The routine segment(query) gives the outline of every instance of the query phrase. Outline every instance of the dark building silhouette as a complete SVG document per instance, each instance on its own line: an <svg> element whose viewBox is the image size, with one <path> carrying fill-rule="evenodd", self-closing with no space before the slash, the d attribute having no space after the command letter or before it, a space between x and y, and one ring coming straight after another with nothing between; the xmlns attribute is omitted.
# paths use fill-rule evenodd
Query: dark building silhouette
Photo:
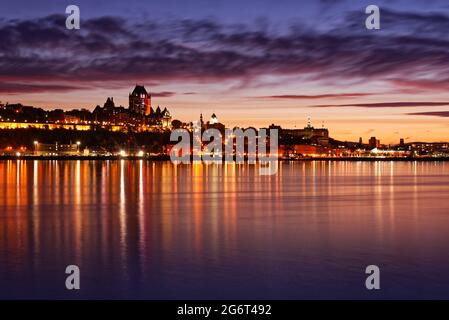
<svg viewBox="0 0 449 320"><path fill-rule="evenodd" d="M372 148L379 148L380 146L380 140L379 140L375 137L371 137L369 140L369 147Z"/></svg>
<svg viewBox="0 0 449 320"><path fill-rule="evenodd" d="M106 101L102 107L97 105L93 112L93 120L98 121L118 122L122 121L124 122L129 121L128 111L122 106L116 107L113 97L108 97Z"/></svg>
<svg viewBox="0 0 449 320"><path fill-rule="evenodd" d="M225 127L224 124L220 123L215 113L213 113L210 119L204 126L205 129L215 129L219 130L223 135L225 131ZM203 118L201 113L200 118L200 122L203 127Z"/></svg>
<svg viewBox="0 0 449 320"><path fill-rule="evenodd" d="M314 128L311 123L310 119L308 119L307 126L302 129L284 129L274 124L270 125L268 129L277 129L279 133L281 140L285 142L289 141L292 143L296 142L300 142L304 143L306 142L326 146L329 144L329 132L327 128Z"/></svg>
<svg viewBox="0 0 449 320"><path fill-rule="evenodd" d="M154 109L150 107L150 110L147 116L148 122L149 124L154 125L158 125L164 128L167 128L171 126L172 117L169 111L166 107L162 110L160 106L158 106L155 111Z"/></svg>
<svg viewBox="0 0 449 320"><path fill-rule="evenodd" d="M143 115L150 115L151 111L151 96L146 90L144 86L136 85L132 93L129 94L129 109L131 112Z"/></svg>

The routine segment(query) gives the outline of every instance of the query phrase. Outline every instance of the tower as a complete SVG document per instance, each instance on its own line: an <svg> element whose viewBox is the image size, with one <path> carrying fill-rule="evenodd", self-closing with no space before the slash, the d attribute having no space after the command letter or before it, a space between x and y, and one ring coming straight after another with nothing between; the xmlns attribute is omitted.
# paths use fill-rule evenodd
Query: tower
<svg viewBox="0 0 449 320"><path fill-rule="evenodd" d="M311 122L311 118L312 117L308 116L307 127L308 129L312 128Z"/></svg>
<svg viewBox="0 0 449 320"><path fill-rule="evenodd" d="M167 128L171 126L171 122L172 118L170 113L167 108L164 108L164 109L161 114L162 127L165 128Z"/></svg>
<svg viewBox="0 0 449 320"><path fill-rule="evenodd" d="M371 137L369 140L369 147L372 148L379 148L380 146L380 140L379 140L375 137Z"/></svg>
<svg viewBox="0 0 449 320"><path fill-rule="evenodd" d="M217 116L216 117L215 113L213 113L210 120L210 124L215 124L219 123Z"/></svg>
<svg viewBox="0 0 449 320"><path fill-rule="evenodd" d="M144 86L136 85L132 93L129 94L129 110L132 112L137 113L143 115L149 115L151 111L151 96L146 90Z"/></svg>

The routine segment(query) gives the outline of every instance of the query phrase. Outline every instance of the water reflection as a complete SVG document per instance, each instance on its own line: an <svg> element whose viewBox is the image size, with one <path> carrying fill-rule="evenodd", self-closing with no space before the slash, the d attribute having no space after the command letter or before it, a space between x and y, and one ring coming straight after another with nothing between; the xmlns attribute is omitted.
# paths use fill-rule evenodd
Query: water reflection
<svg viewBox="0 0 449 320"><path fill-rule="evenodd" d="M449 260L446 253L449 248L449 165L443 162L309 162L279 163L278 175L261 177L257 167L252 165L212 164L173 165L167 162L127 161L36 161L11 160L0 162L0 298L54 297L67 298L313 298L370 297L363 287L363 267L369 264L378 264L384 272L383 281L390 282L378 297L421 298L449 297ZM65 267L68 263L80 266L82 273L82 291L75 294L64 289Z"/></svg>

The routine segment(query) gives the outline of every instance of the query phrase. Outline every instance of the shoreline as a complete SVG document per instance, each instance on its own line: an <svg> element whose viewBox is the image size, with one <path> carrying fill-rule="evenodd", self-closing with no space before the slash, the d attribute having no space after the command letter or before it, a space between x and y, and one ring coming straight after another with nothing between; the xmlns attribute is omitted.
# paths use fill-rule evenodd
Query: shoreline
<svg viewBox="0 0 449 320"><path fill-rule="evenodd" d="M121 160L138 161L142 160L151 161L170 161L170 156L166 155L156 156L145 156L147 157L129 156L125 157L121 156L22 156L2 155L0 157L0 161L4 160L45 161L55 160L62 161L112 161ZM363 157L359 158L351 157L339 157L337 158L327 157L325 158L309 158L287 159L279 159L280 162L297 162L304 161L308 162L315 161L348 161L355 162L359 161L366 162L378 162L376 161L388 162L392 161L399 162L436 162L449 162L449 157L437 157L407 158L381 158ZM224 161L220 163L225 163Z"/></svg>

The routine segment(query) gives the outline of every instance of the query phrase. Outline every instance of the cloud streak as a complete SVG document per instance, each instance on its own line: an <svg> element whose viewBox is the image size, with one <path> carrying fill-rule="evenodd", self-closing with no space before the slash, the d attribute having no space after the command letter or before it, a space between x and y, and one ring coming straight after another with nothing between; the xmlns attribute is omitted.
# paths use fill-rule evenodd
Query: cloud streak
<svg viewBox="0 0 449 320"><path fill-rule="evenodd" d="M177 20L161 22L145 21L136 23L117 17L105 17L86 19L79 31L65 29L65 16L57 15L25 20L0 20L0 81L11 92L21 92L25 87L20 83L29 83L31 90L51 90L51 83L58 83L54 91L74 90L91 82L101 83L106 88L111 81L136 82L154 82L191 81L209 83L214 81L235 80L250 82L262 76L303 76L313 81L325 81L339 86L346 81L357 82L382 81L397 89L448 90L449 56L449 41L446 35L442 38L442 30L449 29L449 17L443 14L422 14L392 11L385 8L382 12L382 21L385 32L369 33L358 25L366 17L363 12L351 12L352 22L324 32L292 25L289 32L280 33L269 32L254 25L226 25L214 20ZM365 96L323 94L319 95L281 95L267 97L275 99L301 99L352 98ZM376 107L368 104L360 107Z"/></svg>
<svg viewBox="0 0 449 320"><path fill-rule="evenodd" d="M164 91L162 92L153 92L150 94L154 97L159 97L163 98L175 96L174 95L177 93L168 91Z"/></svg>
<svg viewBox="0 0 449 320"><path fill-rule="evenodd" d="M380 103L365 103L343 104L321 105L314 105L309 107L318 108L324 108L345 107L349 107L372 108L394 108L417 107L426 107L445 106L449 106L449 102L382 102Z"/></svg>
<svg viewBox="0 0 449 320"><path fill-rule="evenodd" d="M327 99L332 99L353 98L357 98L371 96L374 94L368 93L341 93L337 94L329 94L307 95L279 95L263 96L259 98L268 99L279 99L294 100Z"/></svg>
<svg viewBox="0 0 449 320"><path fill-rule="evenodd" d="M446 118L449 117L449 111L436 111L432 112L424 112L408 113L408 115L414 115L427 116L442 117Z"/></svg>
<svg viewBox="0 0 449 320"><path fill-rule="evenodd" d="M78 86L67 85L47 84L37 84L15 83L8 83L0 82L0 93L11 94L11 95L23 93L31 93L54 92L66 92L85 89L84 87Z"/></svg>

